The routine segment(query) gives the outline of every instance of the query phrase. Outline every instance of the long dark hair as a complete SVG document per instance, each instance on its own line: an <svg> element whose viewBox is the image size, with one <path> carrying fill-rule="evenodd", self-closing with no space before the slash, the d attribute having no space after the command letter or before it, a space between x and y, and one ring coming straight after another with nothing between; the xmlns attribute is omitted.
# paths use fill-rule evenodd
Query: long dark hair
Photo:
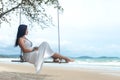
<svg viewBox="0 0 120 80"><path fill-rule="evenodd" d="M20 25L19 25L17 34L15 44L14 46L17 47L18 46L18 42L19 38L24 36L26 34L27 26L27 25L22 24Z"/></svg>

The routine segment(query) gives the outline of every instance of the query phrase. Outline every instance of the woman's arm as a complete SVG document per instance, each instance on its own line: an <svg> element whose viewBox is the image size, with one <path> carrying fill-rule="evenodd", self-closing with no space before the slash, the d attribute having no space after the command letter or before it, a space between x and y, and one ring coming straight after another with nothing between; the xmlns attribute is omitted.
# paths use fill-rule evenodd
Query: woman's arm
<svg viewBox="0 0 120 80"><path fill-rule="evenodd" d="M25 47L25 42L24 44L25 39L24 38L20 38L18 42L20 47L24 53L26 53L34 51L34 49L29 49Z"/></svg>

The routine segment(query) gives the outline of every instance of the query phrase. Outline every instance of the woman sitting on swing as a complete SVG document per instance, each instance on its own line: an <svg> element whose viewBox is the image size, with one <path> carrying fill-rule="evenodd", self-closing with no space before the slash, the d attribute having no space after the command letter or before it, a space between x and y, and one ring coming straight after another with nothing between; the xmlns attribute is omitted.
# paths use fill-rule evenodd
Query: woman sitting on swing
<svg viewBox="0 0 120 80"><path fill-rule="evenodd" d="M34 64L35 68L37 73L40 72L42 65L44 61L44 58L52 57L53 58L53 62L60 62L62 59L66 61L65 62L69 63L67 62L71 62L75 61L67 57L61 55L57 53L52 51L52 50L47 42L42 42L39 47L32 47L32 42L24 36L28 34L27 25L20 25L18 28L17 36L16 38L15 47L18 46L21 48L23 55L24 60L30 63Z"/></svg>

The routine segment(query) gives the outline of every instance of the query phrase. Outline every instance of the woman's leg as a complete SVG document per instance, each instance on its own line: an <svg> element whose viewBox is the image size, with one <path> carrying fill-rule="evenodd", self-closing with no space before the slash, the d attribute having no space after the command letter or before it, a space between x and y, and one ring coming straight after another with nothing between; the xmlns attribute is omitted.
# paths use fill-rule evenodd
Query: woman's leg
<svg viewBox="0 0 120 80"><path fill-rule="evenodd" d="M50 47L49 44L47 42L43 42L41 45L44 47L45 47L45 56L47 54L51 56L51 54L54 62L59 62L61 59L64 59L66 62L73 62L73 60L61 55L57 53L55 53L53 51ZM54 53L54 54L53 53ZM59 60L58 60L59 59Z"/></svg>
<svg viewBox="0 0 120 80"><path fill-rule="evenodd" d="M52 61L57 62L58 62L57 59L61 60L64 59L68 64L68 62L72 62L75 61L67 57L61 55L57 53L54 53L52 57L54 60Z"/></svg>

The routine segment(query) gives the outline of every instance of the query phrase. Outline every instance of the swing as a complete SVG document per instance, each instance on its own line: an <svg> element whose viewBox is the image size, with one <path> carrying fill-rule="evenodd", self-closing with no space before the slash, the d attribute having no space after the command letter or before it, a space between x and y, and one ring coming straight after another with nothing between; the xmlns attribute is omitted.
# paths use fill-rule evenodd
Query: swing
<svg viewBox="0 0 120 80"><path fill-rule="evenodd" d="M28 62L24 60L22 51L20 51L20 57L19 55L20 60L12 60L12 62L19 62L23 63L24 62ZM60 40L59 27L59 12L58 15L58 42L59 52L60 54ZM67 63L60 60L60 62L48 61L44 61L44 63ZM20 7L19 20L19 24L21 24L21 9Z"/></svg>
<svg viewBox="0 0 120 80"><path fill-rule="evenodd" d="M24 60L22 52L19 57L21 59L19 60L12 60L12 62L19 62L23 63L24 62L28 62ZM68 62L64 62L60 60L60 62L48 61L44 61L44 63L66 63Z"/></svg>

